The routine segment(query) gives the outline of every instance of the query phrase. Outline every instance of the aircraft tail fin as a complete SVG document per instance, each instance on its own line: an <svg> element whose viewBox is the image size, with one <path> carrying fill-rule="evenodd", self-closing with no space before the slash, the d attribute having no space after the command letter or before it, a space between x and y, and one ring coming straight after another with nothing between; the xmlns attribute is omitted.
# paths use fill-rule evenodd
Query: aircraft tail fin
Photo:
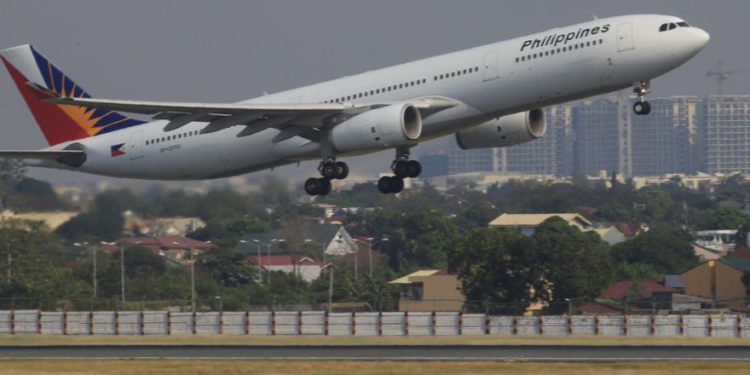
<svg viewBox="0 0 750 375"><path fill-rule="evenodd" d="M90 98L89 94L30 45L22 45L0 51L0 56L7 69L49 144L53 145L73 140L85 138L113 131L143 124L143 121L133 119L114 111L90 107L79 107L62 105L49 102L45 100L52 96Z"/></svg>

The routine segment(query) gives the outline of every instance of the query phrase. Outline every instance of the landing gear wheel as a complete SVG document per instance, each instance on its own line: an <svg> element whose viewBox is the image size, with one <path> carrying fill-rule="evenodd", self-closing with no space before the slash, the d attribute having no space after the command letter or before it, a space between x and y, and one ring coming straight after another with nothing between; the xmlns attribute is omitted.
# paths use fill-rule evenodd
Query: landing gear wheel
<svg viewBox="0 0 750 375"><path fill-rule="evenodd" d="M319 182L321 190L319 191L318 195L323 196L328 195L331 191L332 190L331 181L327 179L319 179Z"/></svg>
<svg viewBox="0 0 750 375"><path fill-rule="evenodd" d="M422 169L421 165L418 161L414 160L410 160L409 162L408 160L408 171L409 169L408 177L413 178L419 177L422 171Z"/></svg>
<svg viewBox="0 0 750 375"><path fill-rule="evenodd" d="M343 162L336 162L335 164L336 170L336 174L335 178L339 180L342 180L348 177L349 173L349 168L347 164Z"/></svg>
<svg viewBox="0 0 750 375"><path fill-rule="evenodd" d="M318 195L322 196L326 195L330 193L332 188L330 180L323 178L310 178L306 180L304 185L305 191L308 195L312 196L316 196Z"/></svg>
<svg viewBox="0 0 750 375"><path fill-rule="evenodd" d="M379 179L378 184L378 189L381 193L386 194L397 194L403 191L404 187L404 182L403 178L396 176L386 176Z"/></svg>
<svg viewBox="0 0 750 375"><path fill-rule="evenodd" d="M649 102L645 101L639 101L634 104L633 108L634 112L638 115L648 115L651 111L651 106Z"/></svg>
<svg viewBox="0 0 750 375"><path fill-rule="evenodd" d="M405 160L401 160L401 161L396 162L394 166L393 167L393 171L395 175L399 177L404 178L410 177L410 168L409 161Z"/></svg>
<svg viewBox="0 0 750 375"><path fill-rule="evenodd" d="M391 177L389 176L385 176L380 178L377 184L378 190L383 194L387 194L391 193L391 186L390 181Z"/></svg>
<svg viewBox="0 0 750 375"><path fill-rule="evenodd" d="M404 182L403 178L395 176L390 178L390 189L391 193L396 194L397 194L403 191L404 187Z"/></svg>
<svg viewBox="0 0 750 375"><path fill-rule="evenodd" d="M330 180L336 178L338 169L336 163L332 162L324 162L320 167L319 171L323 178L329 179Z"/></svg>
<svg viewBox="0 0 750 375"><path fill-rule="evenodd" d="M315 196L319 194L321 190L321 186L320 181L318 178L310 178L305 181L304 188L306 193L311 196Z"/></svg>

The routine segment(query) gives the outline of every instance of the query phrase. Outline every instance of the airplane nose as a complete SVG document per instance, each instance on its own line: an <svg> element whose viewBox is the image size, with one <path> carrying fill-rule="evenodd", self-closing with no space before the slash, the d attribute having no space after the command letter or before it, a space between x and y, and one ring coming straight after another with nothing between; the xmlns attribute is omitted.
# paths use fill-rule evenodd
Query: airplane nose
<svg viewBox="0 0 750 375"><path fill-rule="evenodd" d="M696 33L695 31L696 36L695 39L697 43L698 47L698 49L702 49L703 48L707 45L710 40L710 34L705 31L701 29L695 28Z"/></svg>

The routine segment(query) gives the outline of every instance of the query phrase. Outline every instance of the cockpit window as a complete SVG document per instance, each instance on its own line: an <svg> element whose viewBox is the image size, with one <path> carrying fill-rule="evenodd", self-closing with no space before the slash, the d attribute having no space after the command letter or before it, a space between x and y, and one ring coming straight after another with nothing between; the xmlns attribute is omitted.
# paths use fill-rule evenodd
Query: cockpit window
<svg viewBox="0 0 750 375"><path fill-rule="evenodd" d="M674 23L670 23L669 26L669 30L672 30L677 28L677 25Z"/></svg>
<svg viewBox="0 0 750 375"><path fill-rule="evenodd" d="M684 22L678 22L677 25L681 27L690 27L690 25L683 21Z"/></svg>
<svg viewBox="0 0 750 375"><path fill-rule="evenodd" d="M668 24L662 24L659 29L659 32L663 32L667 31L668 27Z"/></svg>

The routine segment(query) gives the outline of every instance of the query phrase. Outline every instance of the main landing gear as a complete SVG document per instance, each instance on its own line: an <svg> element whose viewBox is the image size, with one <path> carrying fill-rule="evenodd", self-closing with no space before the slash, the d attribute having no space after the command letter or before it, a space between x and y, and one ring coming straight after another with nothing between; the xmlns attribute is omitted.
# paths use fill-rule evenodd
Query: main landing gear
<svg viewBox="0 0 750 375"><path fill-rule="evenodd" d="M645 101L644 97L650 92L650 81L639 81L634 85L633 92L638 96L638 101L634 104L633 108L634 112L638 115L648 115L651 111L651 106L649 102Z"/></svg>
<svg viewBox="0 0 750 375"><path fill-rule="evenodd" d="M349 176L349 168L347 164L343 162L337 162L332 156L322 161L318 166L318 170L322 177L320 178L311 178L307 179L304 185L305 190L308 195L315 196L317 195L324 196L331 192L331 180L335 179L342 180Z"/></svg>
<svg viewBox="0 0 750 375"><path fill-rule="evenodd" d="M384 194L397 194L404 190L404 178L416 178L421 174L422 170L421 164L417 161L413 160L409 160L409 153L404 151L399 151L396 158L393 162L391 166L394 176L385 176L380 178L377 185L380 192Z"/></svg>

